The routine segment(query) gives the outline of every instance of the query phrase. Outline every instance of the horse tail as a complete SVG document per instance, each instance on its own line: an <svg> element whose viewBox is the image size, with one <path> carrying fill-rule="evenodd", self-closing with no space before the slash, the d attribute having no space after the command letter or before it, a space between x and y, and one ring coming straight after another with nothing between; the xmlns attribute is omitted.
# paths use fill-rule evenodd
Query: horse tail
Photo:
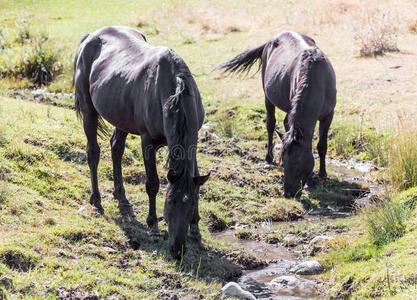
<svg viewBox="0 0 417 300"><path fill-rule="evenodd" d="M261 59L263 51L267 43L265 43L259 46L248 50L238 55L232 59L217 66L215 69L219 70L223 70L224 72L237 73L247 73L256 62L259 61L259 65L256 73L260 70L262 63Z"/></svg>
<svg viewBox="0 0 417 300"><path fill-rule="evenodd" d="M73 69L72 87L75 87L75 88L74 103L74 108L76 112L77 118L82 121L83 119L80 102L81 101L83 100L77 91L77 86L76 88L75 85L75 80L77 69L77 63L80 55L82 51L81 46L80 48L77 52L74 58ZM110 136L110 131L108 127L101 116L99 114L98 117L98 122L97 127L98 135L102 137L106 137ZM87 34L81 39L80 44L82 44L89 36L89 34ZM88 97L89 98L84 100L89 101L91 102L91 97L89 93L89 91L86 91ZM90 70L87 71L90 72ZM91 65L90 68L91 70Z"/></svg>
<svg viewBox="0 0 417 300"><path fill-rule="evenodd" d="M75 92L74 97L74 107L78 119L82 120L82 117L80 103L80 99L77 95L77 92ZM74 58L73 67L72 87L73 89L75 86L75 80L77 63L80 52L80 48L76 53ZM87 34L81 39L80 44L81 44L86 40L89 35L90 34Z"/></svg>

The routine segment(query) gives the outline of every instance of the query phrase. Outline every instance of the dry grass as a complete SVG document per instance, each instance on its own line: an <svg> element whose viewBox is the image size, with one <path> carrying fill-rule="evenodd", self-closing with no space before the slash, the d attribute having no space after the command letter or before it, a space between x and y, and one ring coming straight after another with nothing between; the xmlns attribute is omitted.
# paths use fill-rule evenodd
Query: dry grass
<svg viewBox="0 0 417 300"><path fill-rule="evenodd" d="M408 25L408 28L411 33L417 33L417 19L410 21Z"/></svg>
<svg viewBox="0 0 417 300"><path fill-rule="evenodd" d="M389 13L379 13L367 18L366 26L362 26L355 34L355 39L358 44L360 56L367 57L372 57L380 55L383 55L388 52L398 52L399 50L397 44L399 30L394 19L390 15Z"/></svg>
<svg viewBox="0 0 417 300"><path fill-rule="evenodd" d="M398 124L395 136L389 148L388 167L387 171L393 186L398 189L403 190L417 186L417 124L407 121L403 118L399 118Z"/></svg>

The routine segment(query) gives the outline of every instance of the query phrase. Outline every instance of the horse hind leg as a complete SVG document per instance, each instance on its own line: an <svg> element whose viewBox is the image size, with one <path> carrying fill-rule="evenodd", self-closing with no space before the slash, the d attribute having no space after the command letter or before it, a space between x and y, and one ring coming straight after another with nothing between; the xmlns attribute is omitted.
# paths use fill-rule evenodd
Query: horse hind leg
<svg viewBox="0 0 417 300"><path fill-rule="evenodd" d="M101 198L98 185L98 179L97 170L99 162L100 156L100 148L97 141L98 115L94 108L93 109L92 104L90 108L88 106L81 110L82 115L83 119L83 125L84 129L87 139L87 155L88 163L90 171L91 183L91 192L90 203L100 214L104 214L104 210L101 204Z"/></svg>
<svg viewBox="0 0 417 300"><path fill-rule="evenodd" d="M133 210L131 205L127 199L125 195L125 191L123 183L122 172L122 157L124 152L127 133L121 130L116 128L111 138L111 150L113 165L114 190L113 195L118 201L119 205L119 209L122 215L133 215Z"/></svg>

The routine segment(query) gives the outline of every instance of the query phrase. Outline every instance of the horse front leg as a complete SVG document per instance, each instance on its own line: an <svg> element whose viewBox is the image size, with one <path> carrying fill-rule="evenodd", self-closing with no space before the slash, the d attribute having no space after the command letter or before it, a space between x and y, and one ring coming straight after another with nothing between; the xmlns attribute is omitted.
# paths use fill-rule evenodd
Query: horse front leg
<svg viewBox="0 0 417 300"><path fill-rule="evenodd" d="M333 111L332 113L325 117L324 119L320 120L319 131L319 141L317 145L317 149L319 154L320 162L319 177L324 178L328 177L327 176L326 167L326 159L328 134L329 130L333 117Z"/></svg>
<svg viewBox="0 0 417 300"><path fill-rule="evenodd" d="M118 201L119 209L122 215L133 215L133 210L131 205L127 199L125 195L125 191L123 183L122 172L122 157L124 152L127 133L121 130L116 128L112 136L110 144L111 144L111 150L113 165L114 190L113 195Z"/></svg>
<svg viewBox="0 0 417 300"><path fill-rule="evenodd" d="M201 236L199 228L199 224L200 218L198 205L199 201L199 187L197 187L197 201L194 210L192 218L190 224L189 237L197 241L199 244L201 241ZM195 172L194 176L198 178L199 174L197 162L195 162Z"/></svg>
<svg viewBox="0 0 417 300"><path fill-rule="evenodd" d="M273 155L273 151L274 147L273 142L273 136L276 124L275 111L275 106L265 97L266 117L266 124L268 136L267 149L267 151L265 159L268 164L274 164Z"/></svg>
<svg viewBox="0 0 417 300"><path fill-rule="evenodd" d="M149 136L145 135L141 137L142 150L146 173L147 176L146 181L146 191L148 195L149 201L149 210L147 220L147 224L150 230L151 234L155 234L159 233L158 222L156 211L156 197L158 193L159 189L159 180L157 172L156 163L156 154L157 148L160 144L155 143Z"/></svg>

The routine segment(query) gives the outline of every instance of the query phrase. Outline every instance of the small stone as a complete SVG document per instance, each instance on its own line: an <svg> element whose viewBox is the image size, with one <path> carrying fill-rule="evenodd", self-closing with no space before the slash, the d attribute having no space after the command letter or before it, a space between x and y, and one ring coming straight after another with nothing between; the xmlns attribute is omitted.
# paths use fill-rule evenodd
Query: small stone
<svg viewBox="0 0 417 300"><path fill-rule="evenodd" d="M229 296L237 297L239 299L256 300L256 298L249 292L242 289L237 283L233 282L229 282L229 283L222 287L221 292L222 290L222 297Z"/></svg>
<svg viewBox="0 0 417 300"><path fill-rule="evenodd" d="M108 253L114 253L118 252L114 249L110 247L105 246L101 248L103 249L102 250Z"/></svg>
<svg viewBox="0 0 417 300"><path fill-rule="evenodd" d="M355 200L353 204L353 207L357 209L357 210L367 208L373 206L374 204L371 198L366 196Z"/></svg>
<svg viewBox="0 0 417 300"><path fill-rule="evenodd" d="M85 206L81 206L78 210L78 213L81 214L85 214L87 212L87 208Z"/></svg>
<svg viewBox="0 0 417 300"><path fill-rule="evenodd" d="M309 260L311 261L305 261L297 265L290 270L290 272L300 275L312 275L317 274L323 272L323 268L318 261L314 260Z"/></svg>

